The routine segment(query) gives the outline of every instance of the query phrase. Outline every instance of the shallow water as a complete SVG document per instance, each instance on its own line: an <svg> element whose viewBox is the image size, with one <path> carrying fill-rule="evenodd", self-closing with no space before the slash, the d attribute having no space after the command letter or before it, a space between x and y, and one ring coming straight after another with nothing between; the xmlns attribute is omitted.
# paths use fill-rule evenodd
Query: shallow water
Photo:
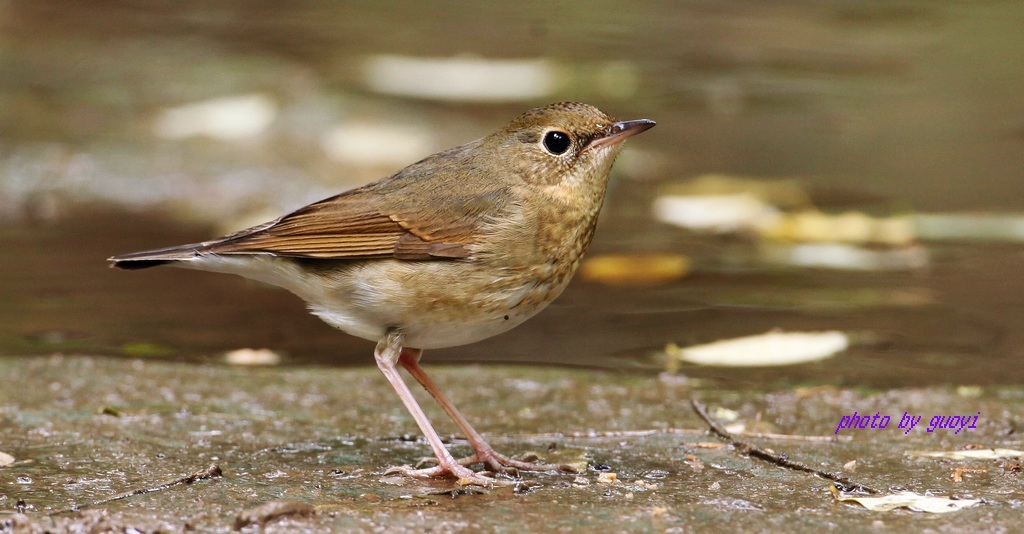
<svg viewBox="0 0 1024 534"><path fill-rule="evenodd" d="M1024 308L1015 273L1022 253L1018 246L973 244L933 247L934 265L925 271L908 273L852 273L763 268L732 272L710 269L669 284L646 288L620 288L578 280L546 311L512 332L474 345L427 352L427 362L490 361L660 371L667 366L660 352L667 343L694 344L773 330L844 330L853 337L854 347L831 361L794 367L722 371L684 365L683 372L695 376L724 379L733 386L766 386L808 382L884 387L958 383L1020 383L1024 378L1019 364ZM152 243L187 242L203 235L201 228L188 232L159 220L106 212L77 214L73 228L65 224L8 230L0 257L11 282L0 288L0 349L9 354L89 353L131 357L218 361L222 352L241 347L270 348L285 354L285 364L372 364L372 343L339 333L306 313L300 300L285 291L229 276L172 269L126 272L107 268L102 259L109 250L131 250ZM115 235L124 224L146 230L128 238ZM595 254L614 246L607 241L595 244ZM722 249L745 245L719 244Z"/></svg>

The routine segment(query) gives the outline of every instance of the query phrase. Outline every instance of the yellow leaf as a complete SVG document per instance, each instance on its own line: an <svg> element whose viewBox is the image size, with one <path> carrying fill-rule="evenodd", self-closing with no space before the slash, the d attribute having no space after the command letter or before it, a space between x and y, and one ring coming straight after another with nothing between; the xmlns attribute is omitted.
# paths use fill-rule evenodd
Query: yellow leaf
<svg viewBox="0 0 1024 534"><path fill-rule="evenodd" d="M663 284L682 278L690 271L689 260L684 256L672 254L644 254L642 255L603 255L586 260L581 269L581 275L585 280L612 285L626 286Z"/></svg>

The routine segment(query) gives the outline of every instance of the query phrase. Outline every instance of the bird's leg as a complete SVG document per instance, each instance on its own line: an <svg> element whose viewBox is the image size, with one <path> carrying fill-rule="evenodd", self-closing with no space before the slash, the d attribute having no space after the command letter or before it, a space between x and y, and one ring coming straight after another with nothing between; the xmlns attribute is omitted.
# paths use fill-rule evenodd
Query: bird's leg
<svg viewBox="0 0 1024 534"><path fill-rule="evenodd" d="M375 350L375 357L378 367L395 391L427 439L438 461L438 465L432 469L412 470L402 470L410 475L421 477L435 477L449 475L457 477L462 484L495 485L495 480L476 473L457 462L444 445L397 370L397 364L403 351L402 344L405 336L392 328L378 343Z"/></svg>
<svg viewBox="0 0 1024 534"><path fill-rule="evenodd" d="M497 453L469 423L465 418L425 372L419 364L419 360L422 353L420 349L403 348L399 360L402 365L435 399L463 433L469 442L474 452L472 456L459 460L459 464L468 465L479 462L484 464L488 469L498 472L513 472L518 469L530 471L543 471L553 469L551 466L516 460Z"/></svg>

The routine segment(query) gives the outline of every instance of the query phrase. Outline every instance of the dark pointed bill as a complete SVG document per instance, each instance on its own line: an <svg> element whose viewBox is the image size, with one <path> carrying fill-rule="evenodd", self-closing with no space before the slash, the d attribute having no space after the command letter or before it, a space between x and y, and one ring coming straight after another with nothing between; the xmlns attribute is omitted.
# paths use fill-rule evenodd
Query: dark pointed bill
<svg viewBox="0 0 1024 534"><path fill-rule="evenodd" d="M622 121L614 123L607 131L606 136L593 140L590 144L591 147L598 147L620 143L628 138L643 132L651 128L656 125L655 121L647 119L638 119L640 120Z"/></svg>

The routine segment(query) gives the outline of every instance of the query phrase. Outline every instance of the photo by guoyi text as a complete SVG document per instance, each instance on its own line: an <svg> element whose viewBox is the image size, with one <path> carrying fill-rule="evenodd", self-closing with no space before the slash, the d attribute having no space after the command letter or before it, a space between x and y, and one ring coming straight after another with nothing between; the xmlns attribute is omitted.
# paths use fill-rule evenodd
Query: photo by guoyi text
<svg viewBox="0 0 1024 534"><path fill-rule="evenodd" d="M967 415L935 415L930 418L925 432L932 433L940 429L951 430L953 434L957 434L966 429L975 429L980 416L980 411L975 414ZM862 415L855 411L851 414L842 416L833 434L839 434L842 429L884 429L890 425L892 418L888 415L882 415L878 412L872 415ZM905 435L910 433L922 420L924 416L912 415L904 411L897 425L897 429L902 429Z"/></svg>

